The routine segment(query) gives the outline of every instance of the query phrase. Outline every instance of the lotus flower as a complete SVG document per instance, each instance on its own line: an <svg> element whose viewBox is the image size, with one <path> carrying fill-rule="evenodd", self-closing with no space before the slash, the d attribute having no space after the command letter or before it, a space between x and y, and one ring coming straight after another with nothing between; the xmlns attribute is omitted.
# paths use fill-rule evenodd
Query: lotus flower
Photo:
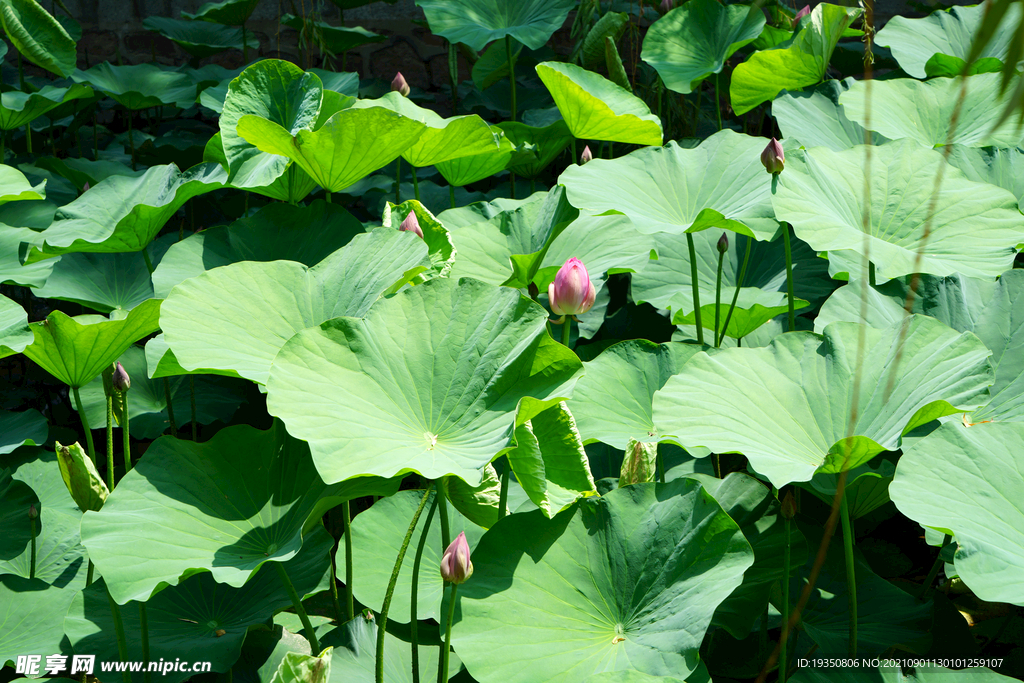
<svg viewBox="0 0 1024 683"><path fill-rule="evenodd" d="M414 211L411 211L402 222L399 228L400 231L404 231L416 233L423 240L423 233L418 221L418 219Z"/></svg>
<svg viewBox="0 0 1024 683"><path fill-rule="evenodd" d="M410 93L410 87L401 73L397 72L391 84L391 90L397 92L403 96L408 97Z"/></svg>
<svg viewBox="0 0 1024 683"><path fill-rule="evenodd" d="M720 254L724 254L728 251L729 243L727 233L723 232L722 236L720 238L717 243L717 249Z"/></svg>
<svg viewBox="0 0 1024 683"><path fill-rule="evenodd" d="M794 29L796 28L801 18L810 14L811 10L809 5L805 5L802 9L798 11L792 20L792 24L791 24Z"/></svg>
<svg viewBox="0 0 1024 683"><path fill-rule="evenodd" d="M760 158L762 163L768 172L774 175L782 172L784 168L785 158L783 147L779 141L773 137L762 153Z"/></svg>
<svg viewBox="0 0 1024 683"><path fill-rule="evenodd" d="M116 368L112 376L112 384L114 391L121 392L127 391L130 387L130 377L120 362L116 362Z"/></svg>
<svg viewBox="0 0 1024 683"><path fill-rule="evenodd" d="M660 5L660 10L661 14L666 14L670 11L675 7L675 0L663 0Z"/></svg>
<svg viewBox="0 0 1024 683"><path fill-rule="evenodd" d="M596 296L596 290L590 280L588 272L584 265L579 259L572 257L567 260L557 273L554 281L549 285L548 292L549 301L552 311L559 316L584 314L593 306Z"/></svg>
<svg viewBox="0 0 1024 683"><path fill-rule="evenodd" d="M461 584L470 578L473 572L473 567L470 557L470 549L464 532L460 532L445 551L441 561L440 569L443 580L453 584Z"/></svg>
<svg viewBox="0 0 1024 683"><path fill-rule="evenodd" d="M593 159L593 155L588 145L585 147L581 154L580 159L580 166L592 160Z"/></svg>

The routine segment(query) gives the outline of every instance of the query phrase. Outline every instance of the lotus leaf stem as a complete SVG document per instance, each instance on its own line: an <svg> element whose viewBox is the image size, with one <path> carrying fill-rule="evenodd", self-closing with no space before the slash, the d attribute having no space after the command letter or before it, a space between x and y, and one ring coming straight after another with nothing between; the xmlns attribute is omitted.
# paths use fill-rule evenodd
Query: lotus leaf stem
<svg viewBox="0 0 1024 683"><path fill-rule="evenodd" d="M420 201L420 192L418 182L418 178L416 170L416 166L410 164L410 169L413 183L414 191L414 196L417 201Z"/></svg>
<svg viewBox="0 0 1024 683"><path fill-rule="evenodd" d="M127 400L127 390L121 393L122 400L123 420L121 425L123 446L123 455L126 475L132 469L130 445L129 418L129 412Z"/></svg>
<svg viewBox="0 0 1024 683"><path fill-rule="evenodd" d="M325 199L326 203L331 204L332 202L332 194L329 190L325 190Z"/></svg>
<svg viewBox="0 0 1024 683"><path fill-rule="evenodd" d="M136 154L134 145L133 130L132 113L130 109L127 112L127 124L131 158L131 165L133 171L137 170L136 159Z"/></svg>
<svg viewBox="0 0 1024 683"><path fill-rule="evenodd" d="M875 265L873 262L869 262L869 283L872 287L876 286L876 278Z"/></svg>
<svg viewBox="0 0 1024 683"><path fill-rule="evenodd" d="M458 62L457 49L455 43L448 42L448 67L451 86L452 108L452 115L456 116L458 108Z"/></svg>
<svg viewBox="0 0 1024 683"><path fill-rule="evenodd" d="M418 587L420 568L423 554L432 521L438 506L438 500L439 496L435 495L430 508L415 552L413 568L410 601L410 622L412 665L412 677L413 683L420 683L418 639Z"/></svg>
<svg viewBox="0 0 1024 683"><path fill-rule="evenodd" d="M694 243L692 233L687 232L686 236L690 262L691 270L692 291L697 340L698 344L703 345L704 339L699 296L698 275L696 256Z"/></svg>
<svg viewBox="0 0 1024 683"><path fill-rule="evenodd" d="M571 334L571 316L566 315L565 320L562 327L562 342L565 347L570 348Z"/></svg>
<svg viewBox="0 0 1024 683"><path fill-rule="evenodd" d="M412 519L396 559L380 614L380 621L377 625L375 668L375 683L384 683L383 673L384 665L384 645L388 613L404 558L417 523L430 495L434 483L432 480L427 486Z"/></svg>
<svg viewBox="0 0 1024 683"><path fill-rule="evenodd" d="M395 171L396 175L395 196L395 204L400 204L401 202L400 186L401 182L401 155L396 160L396 167Z"/></svg>
<svg viewBox="0 0 1024 683"><path fill-rule="evenodd" d="M119 660L122 662L128 661L128 654L124 626L119 606L114 600L110 593L106 585L104 589L106 591L114 622L116 639L117 643ZM126 668L122 673L122 678L125 683L131 683L131 674Z"/></svg>
<svg viewBox="0 0 1024 683"><path fill-rule="evenodd" d="M144 680L148 682L150 679L150 674L148 667L150 656L150 648L148 626L148 619L146 603L139 603L140 627L140 631L142 650L142 654L144 666Z"/></svg>
<svg viewBox="0 0 1024 683"><path fill-rule="evenodd" d="M725 253L719 252L718 258L716 282L715 317L714 337L713 338L716 347L720 346L721 338L721 334L719 326L720 320L721 292L723 266Z"/></svg>
<svg viewBox="0 0 1024 683"><path fill-rule="evenodd" d="M451 586L451 591L449 599L449 608L447 617L444 643L442 647L442 655L439 668L438 683L448 683L448 669L450 649L452 622L453 622L455 605L458 585L453 583Z"/></svg>
<svg viewBox="0 0 1024 683"><path fill-rule="evenodd" d="M945 533L942 543L940 547L940 551L928 574L918 595L918 599L924 599L931 587L935 579L942 564L941 551L949 544L952 539L951 535Z"/></svg>
<svg viewBox="0 0 1024 683"><path fill-rule="evenodd" d="M191 425L192 441L197 442L197 412L196 401L195 382L194 375L189 375L190 400L191 416Z"/></svg>
<svg viewBox="0 0 1024 683"><path fill-rule="evenodd" d="M93 579L94 569L94 565L91 560L87 560L87 565L86 588L92 583Z"/></svg>
<svg viewBox="0 0 1024 683"><path fill-rule="evenodd" d="M451 542L447 497L447 483L446 478L442 478L437 485L436 494L439 501L440 509L440 517L442 544L442 554Z"/></svg>
<svg viewBox="0 0 1024 683"><path fill-rule="evenodd" d="M792 269L792 259L790 235L790 227L788 223L783 223L783 229L784 245L786 265L787 296L788 302L788 331L793 331L796 329L795 318L795 308L794 289Z"/></svg>
<svg viewBox="0 0 1024 683"><path fill-rule="evenodd" d="M347 500L341 504L344 527L344 540L346 553L345 570L345 609L346 621L353 619L355 616L353 592L353 578L354 574L353 553L351 527L351 515L350 502Z"/></svg>
<svg viewBox="0 0 1024 683"><path fill-rule="evenodd" d="M516 79L515 72L515 61L513 57L512 42L511 36L506 34L505 39L506 55L509 72L511 103L511 121L515 122L517 118Z"/></svg>
<svg viewBox="0 0 1024 683"><path fill-rule="evenodd" d="M311 653L320 654L320 646L313 627L306 611L297 592L281 562L273 561L279 577L287 592L291 600L293 606L300 619L306 636L311 646Z"/></svg>
<svg viewBox="0 0 1024 683"><path fill-rule="evenodd" d="M114 442L113 433L113 395L109 393L106 397L106 426L107 448L107 485L109 490L113 491L115 485L114 478L114 450L113 446Z"/></svg>
<svg viewBox="0 0 1024 683"><path fill-rule="evenodd" d="M454 184L449 183L449 189L451 208L456 208L455 188Z"/></svg>
<svg viewBox="0 0 1024 683"><path fill-rule="evenodd" d="M508 495L511 472L511 461L506 457L506 467L501 476L501 480L498 507L498 520L506 516Z"/></svg>
<svg viewBox="0 0 1024 683"><path fill-rule="evenodd" d="M745 254L730 307L728 311L715 347L720 347L721 343L724 339L725 333L728 328L730 322L738 300L738 296L744 280L752 249L753 238L744 235L746 242Z"/></svg>
<svg viewBox="0 0 1024 683"><path fill-rule="evenodd" d="M168 419L170 426L172 436L177 437L177 427L174 416L172 397L168 378L164 376L163 381L167 409Z"/></svg>
<svg viewBox="0 0 1024 683"><path fill-rule="evenodd" d="M37 525L36 516L32 514L29 515L30 523L30 563L29 578L33 580L36 576L36 541Z"/></svg>
<svg viewBox="0 0 1024 683"><path fill-rule="evenodd" d="M848 594L849 618L849 653L852 658L857 654L857 601L856 580L853 550L854 541L852 524L849 511L848 498L844 493L840 510L842 523Z"/></svg>
<svg viewBox="0 0 1024 683"><path fill-rule="evenodd" d="M702 91L699 85L696 90L696 101L693 119L692 129L692 136L697 138L701 98Z"/></svg>
<svg viewBox="0 0 1024 683"><path fill-rule="evenodd" d="M788 662L787 655L787 642L789 634L789 625L790 607L789 594L790 590L789 581L791 566L791 520L785 517L784 524L785 538L783 560L782 595L782 631L780 639L779 672L779 683L786 683Z"/></svg>
<svg viewBox="0 0 1024 683"><path fill-rule="evenodd" d="M717 118L717 123L718 129L720 132L723 128L721 114L721 106L719 90L720 72L715 72L715 106Z"/></svg>
<svg viewBox="0 0 1024 683"><path fill-rule="evenodd" d="M142 251L143 258L147 269L150 275L152 275L154 271L154 267L152 263L151 259L148 253L147 248L143 248Z"/></svg>
<svg viewBox="0 0 1024 683"><path fill-rule="evenodd" d="M81 422L84 429L88 453L94 464L97 462L92 434L80 395L79 387L72 387L72 391Z"/></svg>
<svg viewBox="0 0 1024 683"><path fill-rule="evenodd" d="M337 586L337 568L335 555L332 548L332 551L328 553L331 566L331 581L330 583L332 600L335 612L335 617L339 624L352 619L346 619L341 607L339 597Z"/></svg>

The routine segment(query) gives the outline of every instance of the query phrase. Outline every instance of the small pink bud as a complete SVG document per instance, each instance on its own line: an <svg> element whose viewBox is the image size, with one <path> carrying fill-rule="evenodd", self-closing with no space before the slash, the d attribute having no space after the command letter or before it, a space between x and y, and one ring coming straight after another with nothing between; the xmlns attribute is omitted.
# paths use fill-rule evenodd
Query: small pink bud
<svg viewBox="0 0 1024 683"><path fill-rule="evenodd" d="M580 159L580 166L592 160L593 159L593 155L588 145L585 147L581 154Z"/></svg>
<svg viewBox="0 0 1024 683"><path fill-rule="evenodd" d="M408 97L410 93L410 87L401 73L397 72L391 84L391 90L399 93L403 96Z"/></svg>
<svg viewBox="0 0 1024 683"><path fill-rule="evenodd" d="M724 254L728 251L729 241L726 233L723 232L722 236L720 238L717 243L717 249L720 254Z"/></svg>
<svg viewBox="0 0 1024 683"><path fill-rule="evenodd" d="M399 229L401 231L413 232L423 240L423 233L415 213L414 211L411 211L402 222Z"/></svg>
<svg viewBox="0 0 1024 683"><path fill-rule="evenodd" d="M30 519L37 519L39 515L38 511L35 505L31 503L28 515Z"/></svg>
<svg viewBox="0 0 1024 683"><path fill-rule="evenodd" d="M596 290L590 280L588 272L584 265L579 259L572 257L567 260L557 273L554 281L549 285L548 292L549 301L552 311L558 316L583 314L590 310L596 300Z"/></svg>
<svg viewBox="0 0 1024 683"><path fill-rule="evenodd" d="M670 11L675 7L675 0L663 0L660 5L660 10L661 14L666 14Z"/></svg>
<svg viewBox="0 0 1024 683"><path fill-rule="evenodd" d="M802 9L798 11L792 20L792 26L795 30L801 18L810 14L811 10L809 5L805 5Z"/></svg>
<svg viewBox="0 0 1024 683"><path fill-rule="evenodd" d="M473 571L473 567L470 557L470 549L464 532L460 532L457 538L453 540L444 553L441 562L440 569L441 575L444 581L455 584L460 584L471 578Z"/></svg>
<svg viewBox="0 0 1024 683"><path fill-rule="evenodd" d="M90 183L87 181L86 181L83 186L83 193L89 190L90 188Z"/></svg>
<svg viewBox="0 0 1024 683"><path fill-rule="evenodd" d="M777 174L782 172L784 168L785 158L783 147L779 141L773 137L762 153L760 158L767 171L772 174Z"/></svg>
<svg viewBox="0 0 1024 683"><path fill-rule="evenodd" d="M130 378L120 362L117 362L115 371L112 376L112 385L114 390L118 392L126 392L130 387Z"/></svg>

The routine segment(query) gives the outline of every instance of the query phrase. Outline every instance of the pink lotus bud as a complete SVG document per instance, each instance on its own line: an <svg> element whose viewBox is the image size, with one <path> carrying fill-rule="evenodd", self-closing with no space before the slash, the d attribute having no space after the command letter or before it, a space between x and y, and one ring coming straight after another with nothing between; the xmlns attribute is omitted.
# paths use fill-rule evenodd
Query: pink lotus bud
<svg viewBox="0 0 1024 683"><path fill-rule="evenodd" d="M767 171L772 174L777 174L782 172L784 168L785 158L783 147L778 140L773 137L762 153L760 158Z"/></svg>
<svg viewBox="0 0 1024 683"><path fill-rule="evenodd" d="M581 154L580 159L580 166L592 160L593 159L593 155L588 145L585 147Z"/></svg>
<svg viewBox="0 0 1024 683"><path fill-rule="evenodd" d="M729 241L726 233L723 232L722 236L720 238L717 243L717 249L720 254L724 254L728 251Z"/></svg>
<svg viewBox="0 0 1024 683"><path fill-rule="evenodd" d="M400 72L397 72L391 84L391 90L399 93L403 96L408 97L410 93L410 87L405 79Z"/></svg>
<svg viewBox="0 0 1024 683"><path fill-rule="evenodd" d="M83 186L83 193L89 190L90 188L90 183L87 181L86 181Z"/></svg>
<svg viewBox="0 0 1024 683"><path fill-rule="evenodd" d="M115 391L120 392L126 392L130 387L130 378L120 362L117 362L115 371L112 376L112 386Z"/></svg>
<svg viewBox="0 0 1024 683"><path fill-rule="evenodd" d="M670 11L675 7L675 0L663 0L660 5L660 10L661 14L666 14Z"/></svg>
<svg viewBox="0 0 1024 683"><path fill-rule="evenodd" d="M464 532L460 532L457 538L448 546L442 558L440 567L441 575L444 581L455 584L461 584L470 578L473 572L473 567L470 557L470 549Z"/></svg>
<svg viewBox="0 0 1024 683"><path fill-rule="evenodd" d="M399 229L401 231L413 232L423 240L423 233L415 213L414 211L411 211L402 222Z"/></svg>
<svg viewBox="0 0 1024 683"><path fill-rule="evenodd" d="M810 14L811 10L809 5L805 5L801 10L799 10L792 20L792 26L795 30L801 18Z"/></svg>
<svg viewBox="0 0 1024 683"><path fill-rule="evenodd" d="M596 290L590 280L589 275L584 265L579 259L572 257L567 260L557 273L554 281L549 285L548 292L549 301L552 311L559 316L585 314L593 306L596 296Z"/></svg>

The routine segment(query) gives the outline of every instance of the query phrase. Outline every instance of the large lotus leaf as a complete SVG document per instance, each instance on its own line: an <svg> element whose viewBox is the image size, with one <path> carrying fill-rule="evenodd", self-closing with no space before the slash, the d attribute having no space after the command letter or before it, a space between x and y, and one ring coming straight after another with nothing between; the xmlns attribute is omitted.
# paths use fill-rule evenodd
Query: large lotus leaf
<svg viewBox="0 0 1024 683"><path fill-rule="evenodd" d="M286 13L281 16L281 23L306 34L307 39L312 39L320 49L335 55L341 54L348 50L362 45L386 41L387 37L357 26L335 26L323 21L316 21Z"/></svg>
<svg viewBox="0 0 1024 683"><path fill-rule="evenodd" d="M204 3L194 14L183 11L182 16L187 19L197 19L232 26L241 26L246 22L258 4L260 0L223 0L219 2L212 2Z"/></svg>
<svg viewBox="0 0 1024 683"><path fill-rule="evenodd" d="M582 681L591 674L631 669L651 675L684 677L698 667L697 651L717 607L741 582L743 572L754 562L754 554L737 525L696 481L683 479L663 484L641 484L618 489L600 497L587 498L550 520L540 510L504 517L487 533L473 551L474 575L458 592L452 643L475 678L482 682Z"/></svg>
<svg viewBox="0 0 1024 683"><path fill-rule="evenodd" d="M156 32L174 42L190 55L196 58L209 57L229 49L237 49L241 51L245 47L256 50L260 47L258 39L251 31L246 34L240 29L206 21L193 21L154 16L143 19L143 28Z"/></svg>
<svg viewBox="0 0 1024 683"><path fill-rule="evenodd" d="M423 239L429 249L429 258L432 265L432 272L420 275L412 282L419 283L433 276L445 277L449 275L456 260L457 251L449 231L423 204L413 198L398 205L386 201L382 217L382 226L399 229L403 221L413 213L423 234Z"/></svg>
<svg viewBox="0 0 1024 683"><path fill-rule="evenodd" d="M399 483L364 477L353 482L326 486L315 472L307 445L288 436L279 422L266 432L244 425L227 427L203 444L164 436L151 444L144 458L121 480L100 511L87 513L82 520L83 540L96 567L109 583L111 594L120 605L130 600L145 600L166 586L177 585L192 575L209 570L216 581L240 588L264 562L284 562L295 557L324 512L344 500L367 495L389 495Z"/></svg>
<svg viewBox="0 0 1024 683"><path fill-rule="evenodd" d="M323 97L322 83L316 75L304 72L296 66L283 60L261 60L246 69L230 83L219 120L222 147L229 170L230 181L236 186L246 188L268 186L284 174L289 164L288 155L267 154L245 140L237 131L238 122L245 116L253 115L267 119L281 126L292 136L300 130L312 130L318 118Z"/></svg>
<svg viewBox="0 0 1024 683"><path fill-rule="evenodd" d="M781 236L770 242L754 242L739 297L726 334L734 338L745 337L758 327L789 308L786 299L787 282L783 240ZM684 321L693 324L693 303L690 261L685 236L662 233L654 236L658 259L649 261L645 268L631 278L631 294L636 303L647 302L658 308L672 310L674 321ZM792 269L797 308L822 301L832 292L832 284L827 272L827 262L799 240L791 240ZM722 234L715 229L693 235L698 271L698 286L704 327L714 330L718 255L717 243ZM723 259L720 320L723 325L730 308L744 258L749 237L742 235L732 235Z"/></svg>
<svg viewBox="0 0 1024 683"><path fill-rule="evenodd" d="M955 535L958 547L954 559L956 572L981 600L1024 605L1024 590L1019 579L1024 565L1024 534L1018 521L1024 511L1024 424L978 424L968 427L951 420L908 448L899 462L894 480L889 489L891 498L901 512L920 524Z"/></svg>
<svg viewBox="0 0 1024 683"><path fill-rule="evenodd" d="M499 146L487 123L477 115L458 116L445 119L431 110L420 107L399 93L391 92L376 100L360 100L353 105L353 109L380 107L421 123L425 126L413 144L401 153L402 158L417 167L429 166L460 157L482 154L497 150Z"/></svg>
<svg viewBox="0 0 1024 683"><path fill-rule="evenodd" d="M1018 198L1018 208L1024 208L1024 151L1019 148L975 147L959 145L953 145L947 158L948 162L962 171L967 178L973 181L993 184L1008 190Z"/></svg>
<svg viewBox="0 0 1024 683"><path fill-rule="evenodd" d="M290 261L255 262L244 261L209 271L179 284L167 295L160 322L168 344L184 369L208 368L239 375L265 385L273 360L286 341L296 333L341 315L363 316L377 298L397 288L429 266L426 245L417 235L380 227L370 233L357 236L349 244L312 268Z"/></svg>
<svg viewBox="0 0 1024 683"><path fill-rule="evenodd" d="M961 78L939 78L923 81L912 79L897 79L877 81L871 84L870 125L872 129L893 140L907 138L928 147L944 145L948 142L977 147L1015 147L1024 143L1024 129L1019 128L1014 117L995 127L1014 90L1012 85L1007 92L1000 95L1001 74L987 73L968 77L967 93L950 140L950 119L959 99L961 88ZM863 81L858 81L838 97L848 119L863 126L867 115L866 89Z"/></svg>
<svg viewBox="0 0 1024 683"><path fill-rule="evenodd" d="M375 611L379 611L383 603L395 561L414 513L422 499L423 490L406 490L377 502L368 510L356 516L352 526L353 567L353 587L355 599ZM438 568L445 549L442 543L440 512L435 509L433 516L427 513L436 497L432 490L428 506L420 516L396 585L388 619L408 624L411 614L411 592L414 554L425 532L417 595L417 618L441 620L443 584ZM450 538L454 538L461 532L465 532L471 549L474 553L485 530L464 517L449 501L448 507ZM335 562L340 580L345 581L345 543L339 543Z"/></svg>
<svg viewBox="0 0 1024 683"><path fill-rule="evenodd" d="M509 165L509 169L516 174L528 178L537 178L571 142L573 137L565 122L560 119L542 127L530 126L519 122L507 121L497 124L511 144L515 145L517 153L514 160Z"/></svg>
<svg viewBox="0 0 1024 683"><path fill-rule="evenodd" d="M643 41L642 59L655 68L667 88L676 92L685 94L697 87L703 79L722 70L727 59L740 48L757 38L765 25L764 13L743 5L724 6L714 0L696 0L675 8L652 25Z"/></svg>
<svg viewBox="0 0 1024 683"><path fill-rule="evenodd" d="M377 625L372 615L365 617L361 615L351 621L336 627L325 625L317 629L318 639L322 647L333 646L330 683L361 683L373 680L376 664ZM419 677L414 679L411 672L412 668L411 648L407 642L385 632L383 669L384 679L390 683L411 683L415 680L425 681L431 680L437 675L440 646L426 644L421 634L418 649ZM453 680L461 667L457 654L451 654L449 660L449 675ZM389 620L393 619L397 612L393 609L389 614ZM393 565L393 555L388 559Z"/></svg>
<svg viewBox="0 0 1024 683"><path fill-rule="evenodd" d="M32 445L41 445L46 441L48 434L48 425L46 420L39 411L31 409L18 412L0 411L0 455L6 454L25 444Z"/></svg>
<svg viewBox="0 0 1024 683"><path fill-rule="evenodd" d="M143 168L132 170L130 166L119 161L109 160L102 158L98 160L70 157L61 159L57 157L42 157L34 160L34 166L65 178L77 189L84 192L86 183L91 187L110 176L117 175L138 177L144 174L147 169Z"/></svg>
<svg viewBox="0 0 1024 683"><path fill-rule="evenodd" d="M800 29L792 41L786 41L774 48L756 52L733 70L730 85L730 102L737 116L743 114L764 102L772 100L783 90L796 91L823 81L834 49L844 32L861 13L861 9L822 3L812 9L809 19L801 22Z"/></svg>
<svg viewBox="0 0 1024 683"><path fill-rule="evenodd" d="M44 199L46 182L44 179L40 184L33 186L21 171L13 167L0 164L0 205L10 202L24 200L39 200Z"/></svg>
<svg viewBox="0 0 1024 683"><path fill-rule="evenodd" d="M39 235L40 246L34 246L27 259L30 263L66 253L85 252L116 253L141 250L147 247L179 208L190 198L228 186L226 174L217 163L204 162L182 172L173 164L153 167L140 177L111 176L56 212L52 225Z"/></svg>
<svg viewBox="0 0 1024 683"><path fill-rule="evenodd" d="M824 146L834 151L841 151L866 142L864 129L860 124L850 121L839 102L839 96L856 82L852 77L842 81L828 80L812 89L795 92L783 92L772 103L772 113L775 117L782 135L787 139L794 139L806 148ZM874 131L871 135L871 144L880 145L888 140Z"/></svg>
<svg viewBox="0 0 1024 683"><path fill-rule="evenodd" d="M774 339L768 347L726 349L714 355L696 354L654 397L654 421L682 447L704 446L718 453L740 452L747 456L753 468L767 477L777 487L796 481L809 481L816 471L835 472L865 463L882 451L897 449L902 434L935 418L971 408L987 400L992 377L988 359L991 352L971 333L958 333L932 318L916 315L884 329L858 330L858 324L838 322L826 327L823 337L809 333L788 333ZM857 374L861 375L855 423L850 425L852 382ZM858 368L858 334L864 334L863 364Z"/></svg>
<svg viewBox="0 0 1024 683"><path fill-rule="evenodd" d="M84 71L76 70L72 77L76 82L89 84L94 90L104 93L129 110L138 110L165 105L174 105L183 109L192 106L196 100L197 85L187 74L163 69L152 63L114 66L108 62L104 62Z"/></svg>
<svg viewBox="0 0 1024 683"><path fill-rule="evenodd" d="M308 71L317 75L321 80L324 90L330 90L352 98L357 98L359 94L359 74L354 72L342 72L330 71L318 68L311 68Z"/></svg>
<svg viewBox="0 0 1024 683"><path fill-rule="evenodd" d="M509 36L532 50L537 50L544 46L553 33L561 27L570 11L576 7L576 0L415 0L425 13L432 33L445 37L453 44L461 42L478 51L482 50L490 42Z"/></svg>
<svg viewBox="0 0 1024 683"><path fill-rule="evenodd" d="M974 37L979 32L986 9L984 3L973 7L953 7L948 10L936 10L926 17L918 19L894 15L879 32L874 40L877 45L889 48L902 69L912 76L922 79L933 74L927 73L926 64L937 54L956 58L961 67L969 55ZM978 55L979 59L992 58L1005 61L1021 17L1020 6L1011 3L1006 13L996 27L984 49Z"/></svg>
<svg viewBox="0 0 1024 683"><path fill-rule="evenodd" d="M645 103L628 91L600 75L573 64L554 62L545 62L537 65L536 72L550 92L570 131L577 138L608 141L642 145L662 145L663 136L660 119L652 114Z"/></svg>
<svg viewBox="0 0 1024 683"><path fill-rule="evenodd" d="M955 680L959 683L1008 683L1018 680L984 668L972 668L953 670L937 666L919 666L906 671L898 664L876 668L801 668L789 680L793 683L947 683L951 680Z"/></svg>
<svg viewBox="0 0 1024 683"><path fill-rule="evenodd" d="M895 473L895 463L881 458L848 471L844 493L850 516L855 520L866 515L890 501L888 489ZM839 474L817 473L809 484L800 485L829 505L833 502L837 489Z"/></svg>
<svg viewBox="0 0 1024 683"><path fill-rule="evenodd" d="M0 630L0 663L14 665L18 657L31 653L43 656L62 652L63 628L64 616L78 592L76 588L62 588L51 585L40 579L28 579L12 575L0 575L0 621L5 627Z"/></svg>
<svg viewBox="0 0 1024 683"><path fill-rule="evenodd" d="M603 278L606 273L611 274L642 271L652 260L652 254L657 248L657 242L651 235L640 233L627 217L620 215L597 216L584 213L556 236L542 258L535 280L540 290L546 290L548 284L553 281L558 269L570 258L575 256L584 262L593 280Z"/></svg>
<svg viewBox="0 0 1024 683"><path fill-rule="evenodd" d="M498 126L492 126L491 131L495 137L497 148L483 153L451 159L437 164L437 169L449 184L459 187L483 180L505 169L513 157L515 147Z"/></svg>
<svg viewBox="0 0 1024 683"><path fill-rule="evenodd" d="M291 600L275 568L267 564L259 569L244 586L234 587L216 582L209 573L192 576L178 585L169 587L146 601L150 660L174 661L184 653L195 662L210 662L210 671L226 673L238 658L249 628L270 620L274 613L291 605ZM64 629L76 652L95 653L98 661L120 661L112 612L104 582L112 580L106 576L79 593L66 611ZM328 557L332 540L321 526L312 530L299 554L282 564L300 597L323 590L328 584L330 568ZM143 651L139 603L132 601L120 607L129 658L143 662ZM161 675L159 679L172 683L180 683L194 674L185 667L185 671L170 671ZM141 683L145 680L143 672L132 672L132 680Z"/></svg>
<svg viewBox="0 0 1024 683"><path fill-rule="evenodd" d="M316 131L300 130L295 135L272 120L249 114L241 117L237 127L238 135L264 152L289 157L324 189L330 192L340 191L372 172L391 162L416 143L428 126L422 123L380 106L370 106L366 108L350 108L336 112Z"/></svg>
<svg viewBox="0 0 1024 683"><path fill-rule="evenodd" d="M118 359L131 377L131 388L127 399L130 434L138 439L155 439L165 432L169 424L167 413L167 391L170 391L173 410L179 424L190 422L193 388L187 377L166 378L168 385L165 389L164 379L150 380L145 350L133 345ZM244 398L241 382L235 378L193 377L197 423L209 424L217 420L229 421ZM88 422L92 425L104 425L106 417L106 398L101 377L96 377L80 391Z"/></svg>
<svg viewBox="0 0 1024 683"><path fill-rule="evenodd" d="M26 312L20 305L4 296L0 296L0 358L20 353L33 342L33 334L28 325L28 320Z"/></svg>
<svg viewBox="0 0 1024 683"><path fill-rule="evenodd" d="M10 470L10 479L30 488L39 513L37 521L35 578L43 580L59 588L80 588L84 586L86 570L85 550L80 541L81 510L71 497L60 474L55 453L52 449L26 448L6 459L5 464ZM5 520L5 534L0 552L0 574L13 574L26 578L30 577L31 551L29 544L30 527L26 508L22 508L10 519ZM8 493L3 497L4 509L8 507Z"/></svg>
<svg viewBox="0 0 1024 683"><path fill-rule="evenodd" d="M284 420L292 434L309 441L316 467L325 481L335 482L359 475L376 474L389 477L412 471L433 479L453 473L474 486L481 481L481 467L510 448L517 411L520 423L533 416L519 405L526 396L539 399L533 406L538 410L568 397L582 367L573 353L546 334L546 311L513 289L497 287L464 277L458 282L443 277L403 291L372 306L364 319L338 318L299 333L286 343L272 365L268 387L268 409ZM374 445L387 442L390 448L384 454Z"/></svg>
<svg viewBox="0 0 1024 683"><path fill-rule="evenodd" d="M652 400L655 393L695 354L701 350L699 346L677 343L655 344L645 340L629 340L612 345L593 360L584 364L585 372L574 391L574 397L568 402L584 443L600 441L620 449L625 449L630 440L646 443L658 443L663 435L653 421Z"/></svg>
<svg viewBox="0 0 1024 683"><path fill-rule="evenodd" d="M293 163L286 164L283 171L272 169L273 161L276 156L259 153L262 157L255 165L247 167L253 173L239 175L231 182L231 186L253 192L291 204L298 204L316 187L316 183L309 177L307 173ZM204 150L203 158L204 162L216 162L227 172L229 167L222 142L221 132L217 132L208 142ZM262 166L264 161L268 166Z"/></svg>
<svg viewBox="0 0 1024 683"><path fill-rule="evenodd" d="M294 261L312 267L365 231L363 225L341 206L316 200L308 205L294 205L283 203L268 204L251 215L239 219L226 226L221 226L198 232L171 246L154 271L152 279L157 298L166 298L173 287L183 281L218 267L242 261L268 261L283 260Z"/></svg>
<svg viewBox="0 0 1024 683"><path fill-rule="evenodd" d="M1017 207L1017 197L994 185L972 182L955 168L945 167L942 191L936 200L930 235L925 240L924 229L931 204L934 177L943 161L941 153L923 147L908 139L872 148L871 177L865 178L863 145L835 153L823 147L791 154L772 200L778 219L792 223L796 235L817 251L850 250L863 255L865 239L863 228L864 185L870 183L869 255L879 277L887 280L914 272L946 276L957 272L973 277L996 277L1010 266L1016 253L1014 246L1024 240L1024 221Z"/></svg>
<svg viewBox="0 0 1024 683"><path fill-rule="evenodd" d="M570 204L597 212L616 212L626 214L639 232L696 232L714 227L729 230L764 240L772 238L778 228L771 205L771 182L759 159L765 140L736 133L727 129L708 138L696 148L686 149L671 141L664 147L647 147L613 160L595 159L583 166L571 165L557 180L565 185Z"/></svg>
<svg viewBox="0 0 1024 683"><path fill-rule="evenodd" d="M24 354L62 382L72 387L81 387L98 375L136 341L157 330L161 301L149 299L131 310L125 317L108 319L98 315L69 316L59 311L52 311L45 320L30 324L34 337L33 343L24 349Z"/></svg>
<svg viewBox="0 0 1024 683"><path fill-rule="evenodd" d="M74 84L68 87L59 87L47 85L36 92L30 93L14 91L6 92L0 95L0 130L12 130L25 125L45 113L66 102L78 99L93 97L93 91L90 87L78 84Z"/></svg>
<svg viewBox="0 0 1024 683"><path fill-rule="evenodd" d="M76 44L64 27L35 0L1 0L0 5L0 21L8 39L19 53L31 62L61 77L68 77L76 68Z"/></svg>

